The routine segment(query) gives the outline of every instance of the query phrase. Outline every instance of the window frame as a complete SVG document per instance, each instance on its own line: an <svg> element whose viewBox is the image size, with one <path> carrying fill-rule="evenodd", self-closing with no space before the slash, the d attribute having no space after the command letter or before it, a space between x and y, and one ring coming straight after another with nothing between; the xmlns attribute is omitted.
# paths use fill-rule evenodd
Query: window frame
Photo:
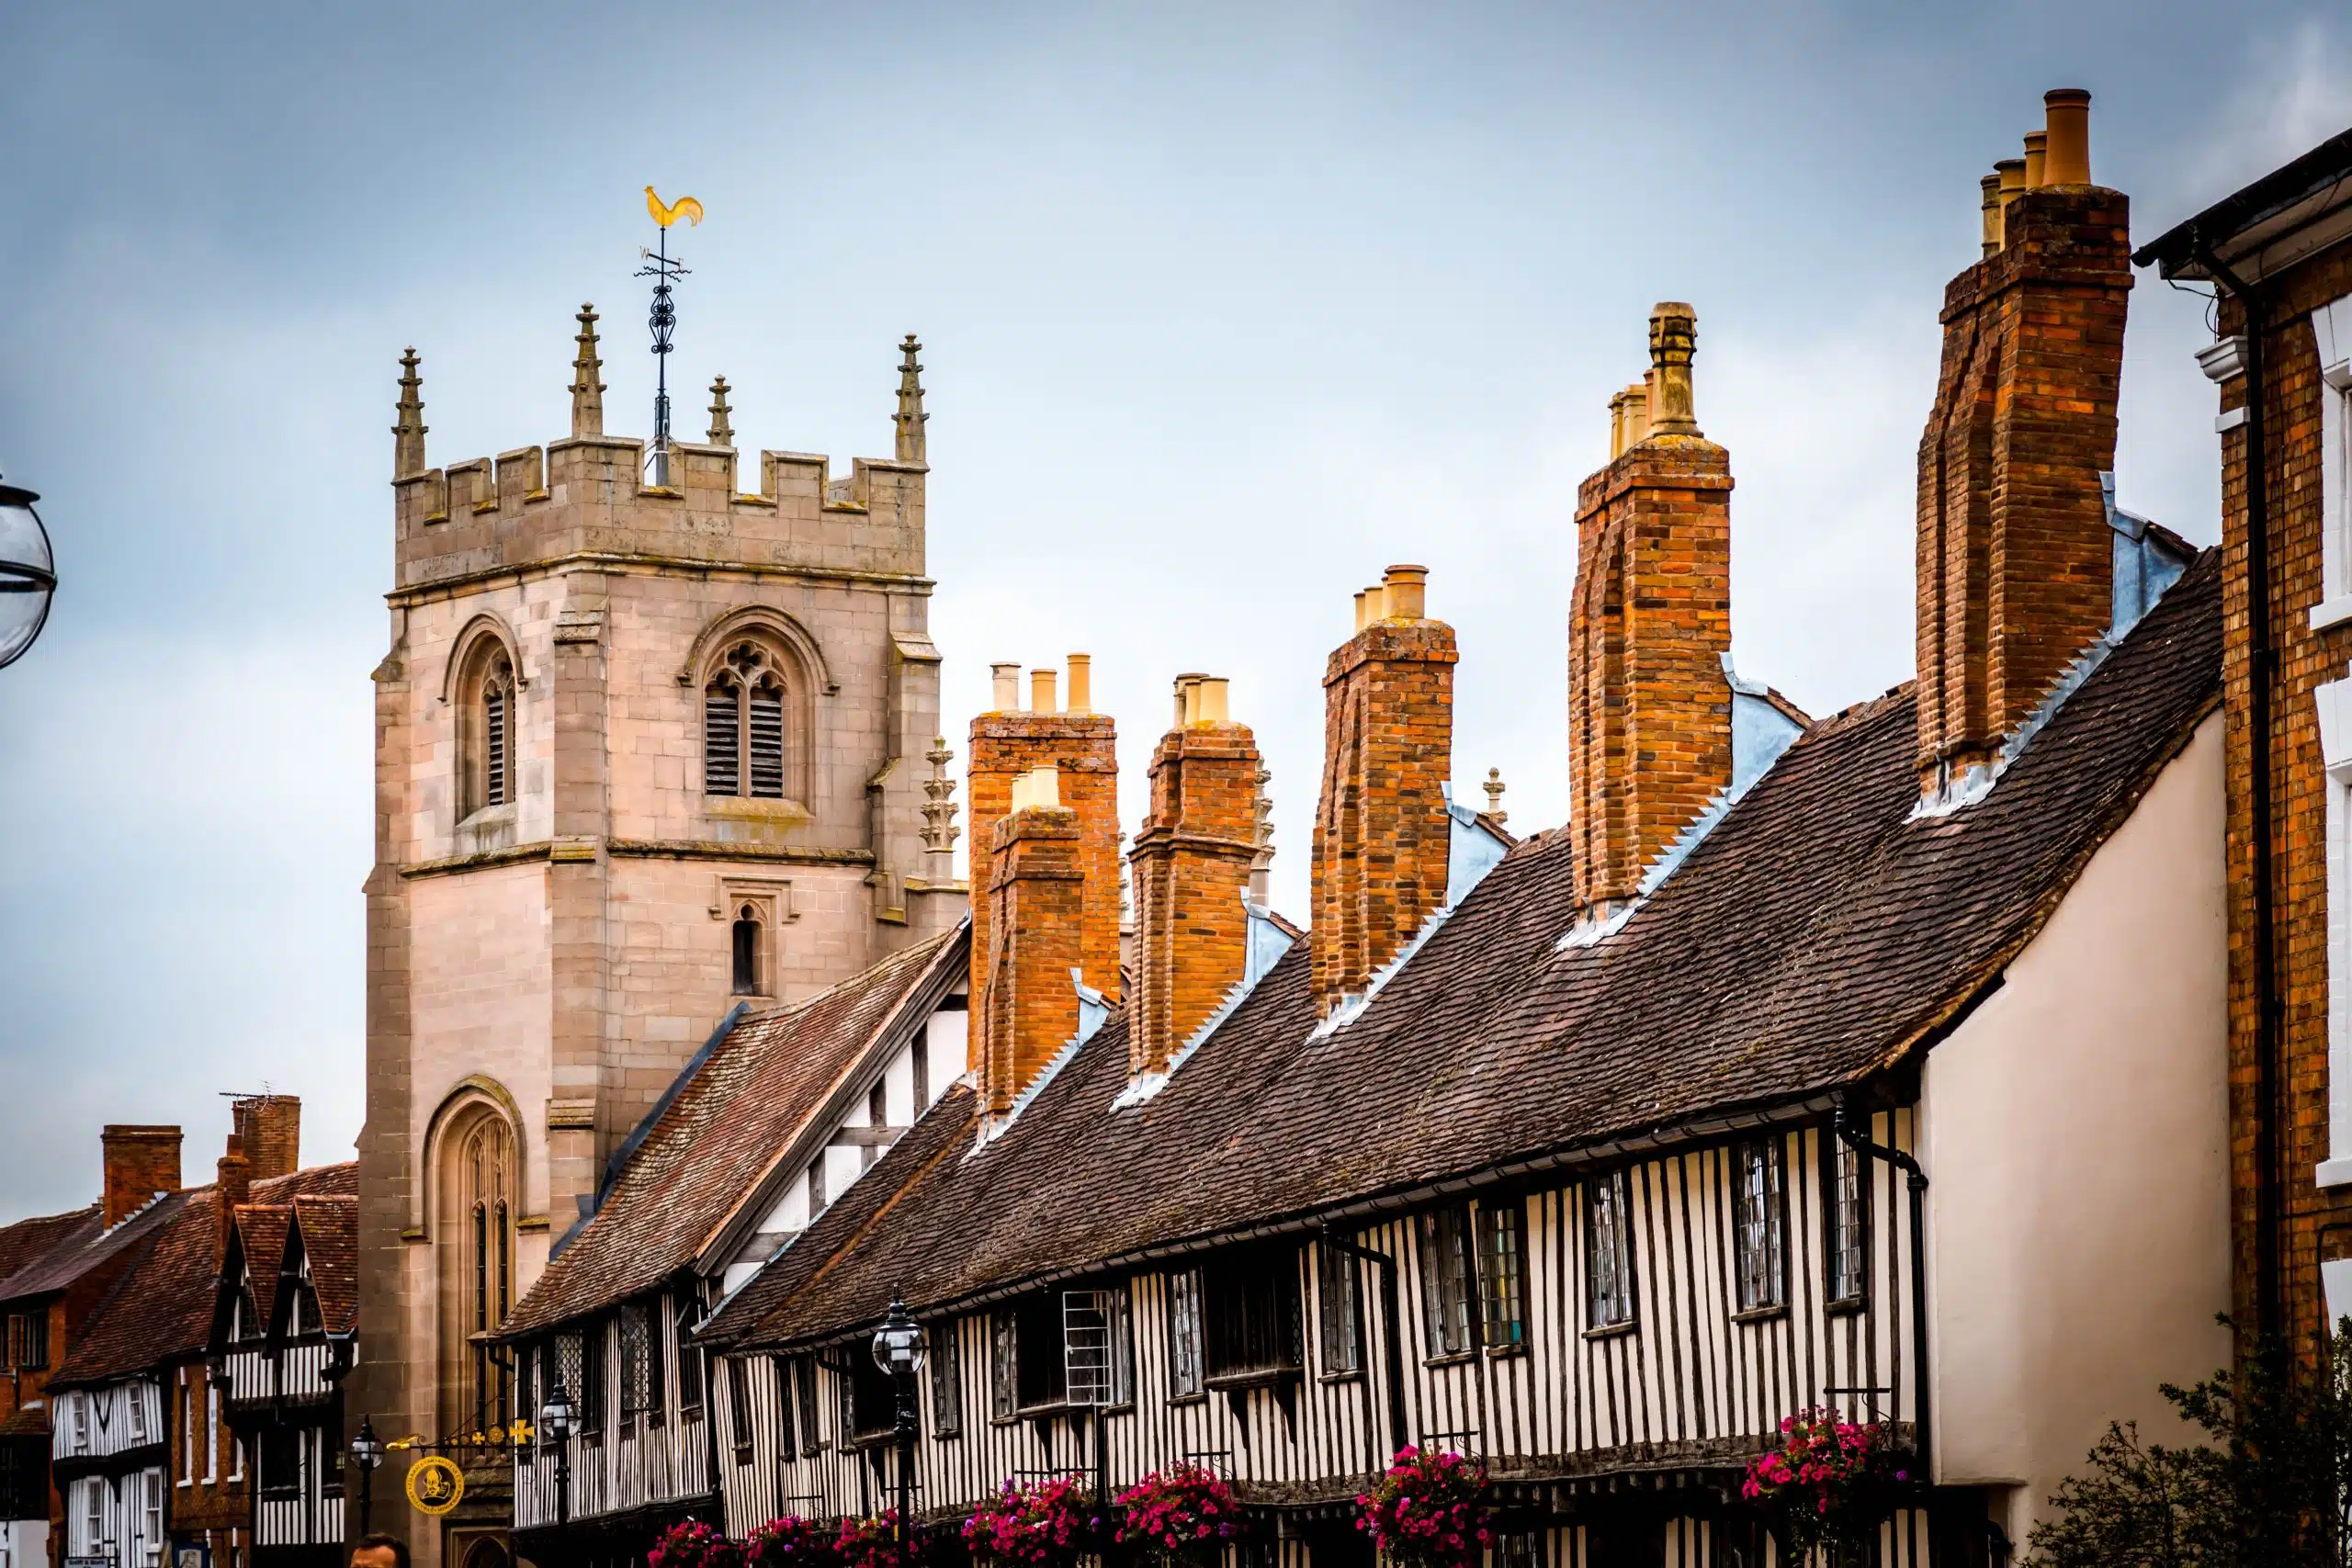
<svg viewBox="0 0 2352 1568"><path fill-rule="evenodd" d="M1202 1271L1204 1386L1213 1389L1228 1382L1298 1376L1304 1369L1300 1247L1273 1244L1229 1248L1216 1255Z"/></svg>
<svg viewBox="0 0 2352 1568"><path fill-rule="evenodd" d="M1871 1273L1871 1161L1830 1129L1824 1129L1822 1163L1824 1303L1829 1308L1854 1309L1867 1304ZM1849 1168L1853 1174L1849 1203L1847 1179Z"/></svg>
<svg viewBox="0 0 2352 1568"><path fill-rule="evenodd" d="M1474 1354L1479 1345L1481 1306L1477 1281L1473 1223L1466 1204L1455 1203L1420 1212L1416 1228L1423 1312L1424 1352L1431 1360Z"/></svg>
<svg viewBox="0 0 2352 1568"><path fill-rule="evenodd" d="M1481 1203L1475 1218L1477 1256L1480 1344L1491 1353L1508 1353L1524 1349L1529 1338L1527 1288L1527 1226L1524 1202L1514 1200Z"/></svg>
<svg viewBox="0 0 2352 1568"><path fill-rule="evenodd" d="M1321 1374L1327 1378L1354 1375L1363 1372L1364 1331L1361 1286L1355 1259L1326 1239L1316 1247L1317 1348Z"/></svg>
<svg viewBox="0 0 2352 1568"><path fill-rule="evenodd" d="M811 1354L794 1358L796 1365L795 1384L797 1395L797 1415L802 1456L813 1456L824 1450L825 1444L820 1423L819 1360Z"/></svg>
<svg viewBox="0 0 2352 1568"><path fill-rule="evenodd" d="M521 682L515 653L501 634L479 635L463 653L462 673L458 683L458 738L457 821L461 826L486 811L514 806L520 793L517 739Z"/></svg>
<svg viewBox="0 0 2352 1568"><path fill-rule="evenodd" d="M1203 1280L1198 1267L1170 1270L1165 1277L1170 1397L1178 1400L1200 1397L1205 1393L1206 1364Z"/></svg>
<svg viewBox="0 0 2352 1568"><path fill-rule="evenodd" d="M679 1299L670 1319L676 1337L676 1376L679 1393L679 1411L682 1421L696 1419L703 1414L708 1395L705 1364L699 1348L692 1342L690 1319L698 1321L700 1303L691 1295Z"/></svg>
<svg viewBox="0 0 2352 1568"><path fill-rule="evenodd" d="M1778 1134L1742 1141L1734 1147L1734 1275L1739 1315L1784 1312L1788 1302L1786 1140Z"/></svg>
<svg viewBox="0 0 2352 1568"><path fill-rule="evenodd" d="M1583 1184L1582 1207L1586 1331L1589 1334L1624 1332L1639 1325L1640 1314L1638 1267L1634 1258L1631 1168L1622 1167L1589 1177ZM1604 1287L1600 1256L1604 1236L1608 1240L1610 1286Z"/></svg>
<svg viewBox="0 0 2352 1568"><path fill-rule="evenodd" d="M701 795L706 799L800 805L807 797L805 769L808 741L805 723L808 683L797 653L759 628L746 628L721 639L695 686L700 697Z"/></svg>
<svg viewBox="0 0 2352 1568"><path fill-rule="evenodd" d="M999 1306L989 1314L990 1418L996 1422L1009 1422L1016 1418L1020 1408L1017 1371L1019 1355L1018 1321L1010 1309Z"/></svg>
<svg viewBox="0 0 2352 1568"><path fill-rule="evenodd" d="M932 1408L931 1434L939 1440L961 1437L963 1419L959 1319L951 1319L932 1327L927 1335L930 1342L927 1364Z"/></svg>

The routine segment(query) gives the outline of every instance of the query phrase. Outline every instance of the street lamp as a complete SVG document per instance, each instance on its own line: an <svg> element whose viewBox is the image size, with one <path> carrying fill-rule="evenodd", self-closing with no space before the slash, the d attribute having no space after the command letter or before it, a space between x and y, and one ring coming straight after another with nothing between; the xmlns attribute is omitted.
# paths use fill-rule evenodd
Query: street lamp
<svg viewBox="0 0 2352 1568"><path fill-rule="evenodd" d="M538 1419L541 1438L554 1445L557 1454L557 1521L560 1562L567 1557L561 1547L568 1542L570 1468L569 1463L569 1442L573 1427L575 1411L559 1375L551 1386Z"/></svg>
<svg viewBox="0 0 2352 1568"><path fill-rule="evenodd" d="M374 1432L370 1418L364 1414L359 1428L351 1442L349 1451L354 1465L359 1472L359 1534L363 1537L370 1533L373 1472L382 1462L386 1453L386 1447Z"/></svg>
<svg viewBox="0 0 2352 1568"><path fill-rule="evenodd" d="M892 1378L896 1401L894 1429L898 1459L898 1499L896 1530L899 1568L911 1568L911 1489L918 1416L915 1380L926 1359L925 1331L910 1315L901 1294L895 1292L887 1318L871 1341L876 1364Z"/></svg>
<svg viewBox="0 0 2352 1568"><path fill-rule="evenodd" d="M28 649L42 630L56 583L53 558L46 532L31 503L38 500L37 493L0 482L0 668L12 663Z"/></svg>

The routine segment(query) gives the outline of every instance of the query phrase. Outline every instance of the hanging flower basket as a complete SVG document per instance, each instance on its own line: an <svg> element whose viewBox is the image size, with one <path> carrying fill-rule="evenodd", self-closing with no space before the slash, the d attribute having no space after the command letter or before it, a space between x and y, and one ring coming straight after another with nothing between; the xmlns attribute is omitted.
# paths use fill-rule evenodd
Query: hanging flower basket
<svg viewBox="0 0 2352 1568"><path fill-rule="evenodd" d="M741 1558L744 1568L839 1568L840 1559L836 1531L826 1524L789 1514L755 1528L744 1544Z"/></svg>
<svg viewBox="0 0 2352 1568"><path fill-rule="evenodd" d="M742 1548L707 1523L693 1519L673 1526L662 1535L648 1555L649 1568L741 1568L744 1559Z"/></svg>
<svg viewBox="0 0 2352 1568"><path fill-rule="evenodd" d="M931 1539L919 1521L911 1526L903 1547L896 1537L897 1510L890 1507L873 1517L843 1519L832 1541L831 1560L822 1568L900 1568L901 1562L922 1568L935 1558Z"/></svg>
<svg viewBox="0 0 2352 1568"><path fill-rule="evenodd" d="M1007 1481L996 1499L977 1510L963 1526L963 1538L976 1561L1020 1568L1069 1568L1083 1554L1095 1550L1108 1533L1090 1491L1074 1478L1064 1476L1022 1485Z"/></svg>
<svg viewBox="0 0 2352 1568"><path fill-rule="evenodd" d="M1211 1470L1196 1464L1180 1463L1147 1475L1117 1496L1119 1522L1114 1540L1136 1543L1176 1562L1219 1558L1226 1544L1242 1537L1245 1529L1241 1509L1227 1484Z"/></svg>
<svg viewBox="0 0 2352 1568"><path fill-rule="evenodd" d="M1775 1517L1793 1551L1802 1555L1819 1546L1865 1548L1895 1505L1899 1492L1910 1480L1907 1457L1896 1449L1884 1423L1847 1423L1826 1409L1810 1409L1781 1421L1781 1446L1751 1461L1742 1488L1743 1495Z"/></svg>
<svg viewBox="0 0 2352 1568"><path fill-rule="evenodd" d="M1383 1556L1401 1568L1476 1568L1491 1537L1487 1502L1488 1481L1483 1467L1455 1453L1426 1451L1416 1445L1399 1450L1388 1470L1369 1492L1359 1495L1359 1528L1370 1535Z"/></svg>

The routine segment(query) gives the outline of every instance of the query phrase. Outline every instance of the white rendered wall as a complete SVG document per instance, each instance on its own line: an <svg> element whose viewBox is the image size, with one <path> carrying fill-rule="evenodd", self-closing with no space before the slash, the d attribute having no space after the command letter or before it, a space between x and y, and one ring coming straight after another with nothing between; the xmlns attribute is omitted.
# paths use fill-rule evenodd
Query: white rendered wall
<svg viewBox="0 0 2352 1568"><path fill-rule="evenodd" d="M2008 970L2003 986L1928 1055L1921 1096L1928 1174L1936 1478L1944 1483L2008 1485L2005 1527L2018 1544L2111 1420L2137 1421L2144 1439L2178 1444L2190 1437L2157 1388L2202 1378L2227 1361L2231 1345L2214 1317L2230 1304L2222 717L2206 719Z"/></svg>

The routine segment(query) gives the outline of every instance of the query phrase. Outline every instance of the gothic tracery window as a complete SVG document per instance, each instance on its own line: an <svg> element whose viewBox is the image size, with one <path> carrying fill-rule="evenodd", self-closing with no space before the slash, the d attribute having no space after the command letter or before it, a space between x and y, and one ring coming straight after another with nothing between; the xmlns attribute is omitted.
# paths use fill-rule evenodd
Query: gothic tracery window
<svg viewBox="0 0 2352 1568"><path fill-rule="evenodd" d="M787 768L786 722L790 691L778 658L760 644L744 640L732 648L705 686L705 792L711 795L779 799L786 797Z"/></svg>

